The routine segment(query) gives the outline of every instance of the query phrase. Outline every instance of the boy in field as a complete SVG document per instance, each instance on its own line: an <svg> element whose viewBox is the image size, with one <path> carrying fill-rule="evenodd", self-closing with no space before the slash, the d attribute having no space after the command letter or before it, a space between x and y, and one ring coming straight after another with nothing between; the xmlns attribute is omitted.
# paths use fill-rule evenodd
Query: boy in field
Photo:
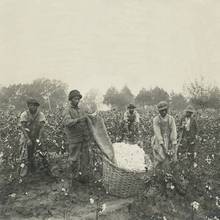
<svg viewBox="0 0 220 220"><path fill-rule="evenodd" d="M170 161L177 161L177 132L176 127L175 120L172 116L168 114L168 103L164 101L160 101L157 106L159 114L153 119L153 124L154 136L152 142L153 151L154 159L154 165L155 169L157 167L163 169L167 169Z"/></svg>
<svg viewBox="0 0 220 220"><path fill-rule="evenodd" d="M46 119L44 113L38 110L40 105L39 102L35 99L31 98L27 101L27 105L28 109L21 114L19 123L21 131L20 143L21 147L20 154L20 158L23 163L21 165L20 174L21 176L25 176L28 174L33 174L36 170L35 157L37 149L38 148L43 148L42 144L44 141L44 126L46 122ZM48 166L48 163L46 157L47 154L43 155L46 152L40 151L41 154L44 162L45 162L45 166Z"/></svg>

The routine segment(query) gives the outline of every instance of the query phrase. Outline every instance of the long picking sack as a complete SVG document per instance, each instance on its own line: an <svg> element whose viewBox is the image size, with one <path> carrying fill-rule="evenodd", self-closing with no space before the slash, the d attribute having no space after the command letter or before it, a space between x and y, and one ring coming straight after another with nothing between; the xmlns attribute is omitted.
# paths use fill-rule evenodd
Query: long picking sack
<svg viewBox="0 0 220 220"><path fill-rule="evenodd" d="M113 162L114 162L114 152L112 144L110 139L107 133L107 130L103 120L100 116L97 115L96 117L88 117L88 121L89 127L94 138L98 146L102 152L107 158Z"/></svg>

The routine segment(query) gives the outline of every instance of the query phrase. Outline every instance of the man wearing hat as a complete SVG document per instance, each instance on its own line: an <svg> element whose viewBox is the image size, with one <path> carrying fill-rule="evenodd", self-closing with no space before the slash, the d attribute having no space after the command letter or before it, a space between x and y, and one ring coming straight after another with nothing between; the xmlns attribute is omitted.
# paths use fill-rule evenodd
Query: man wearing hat
<svg viewBox="0 0 220 220"><path fill-rule="evenodd" d="M175 120L172 116L168 114L168 103L165 101L160 101L157 106L159 113L160 114L153 119L153 124L154 136L152 140L153 153L154 157L154 167L158 166L160 168L165 169L169 168L167 166L169 161L176 161L177 159L177 148L176 150L177 142L177 134Z"/></svg>
<svg viewBox="0 0 220 220"><path fill-rule="evenodd" d="M82 97L82 96L78 90L72 90L69 94L68 98L70 103L67 109L65 109L63 116L63 123L65 127L65 131L69 148L69 163L71 170L72 178L72 182L75 178L81 182L88 182L88 176L89 154L89 147L90 133L87 118L87 114L79 107L79 103Z"/></svg>
<svg viewBox="0 0 220 220"><path fill-rule="evenodd" d="M27 104L28 110L24 111L20 116L20 119L19 124L22 132L21 135L20 141L21 147L20 158L22 162L21 164L20 175L23 176L34 173L36 169L35 159L35 155L37 146L41 146L42 143L44 138L44 126L46 122L46 120L45 115L37 108L41 105L39 103L35 98L31 98L27 100Z"/></svg>
<svg viewBox="0 0 220 220"><path fill-rule="evenodd" d="M179 148L179 153L187 153L190 159L190 162L194 162L194 156L195 150L196 140L198 129L197 122L193 115L195 111L193 107L194 106L188 105L184 111L184 115L181 120L181 124L180 128L182 135L182 144L180 150Z"/></svg>
<svg viewBox="0 0 220 220"><path fill-rule="evenodd" d="M139 124L140 118L140 117L137 111L135 110L136 106L132 104L129 104L125 113L124 112L124 117L125 133L126 141L127 139L130 143L134 143L138 141Z"/></svg>

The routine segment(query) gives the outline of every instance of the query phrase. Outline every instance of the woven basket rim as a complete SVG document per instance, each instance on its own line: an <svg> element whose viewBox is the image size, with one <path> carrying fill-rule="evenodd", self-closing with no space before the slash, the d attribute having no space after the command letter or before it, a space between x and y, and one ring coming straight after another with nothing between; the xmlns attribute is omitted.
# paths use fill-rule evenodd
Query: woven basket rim
<svg viewBox="0 0 220 220"><path fill-rule="evenodd" d="M110 165L116 169L125 173L127 173L132 174L130 173L137 174L144 174L147 172L143 171L136 171L126 170L128 169L118 167L118 166L111 161L104 155L103 154L103 159L109 163Z"/></svg>

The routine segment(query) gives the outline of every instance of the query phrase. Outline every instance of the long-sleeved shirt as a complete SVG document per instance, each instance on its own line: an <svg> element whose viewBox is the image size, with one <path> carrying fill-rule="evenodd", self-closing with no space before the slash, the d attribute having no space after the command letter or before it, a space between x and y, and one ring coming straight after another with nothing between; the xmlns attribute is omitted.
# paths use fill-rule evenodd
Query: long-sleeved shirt
<svg viewBox="0 0 220 220"><path fill-rule="evenodd" d="M181 127L183 130L183 137L190 138L195 138L195 136L196 136L198 132L198 127L197 122L193 117L187 118L186 116L181 119Z"/></svg>
<svg viewBox="0 0 220 220"><path fill-rule="evenodd" d="M137 111L134 111L132 115L129 111L126 111L124 114L124 121L128 123L139 123L140 119L140 117Z"/></svg>
<svg viewBox="0 0 220 220"><path fill-rule="evenodd" d="M27 130L28 135L31 140L35 140L39 138L40 131L41 127L41 122L46 123L46 119L44 114L42 112L38 111L34 114L32 114L28 111L24 111L20 116L19 125L22 126L21 124L24 122L25 122L25 128L29 130ZM24 138L25 140L23 133L21 136L22 142Z"/></svg>
<svg viewBox="0 0 220 220"><path fill-rule="evenodd" d="M156 141L160 144L164 144L165 147L168 147L170 144L173 145L177 144L177 133L176 126L174 118L170 115L166 115L166 116L167 117L163 118L159 115L153 119L153 125L154 133Z"/></svg>
<svg viewBox="0 0 220 220"><path fill-rule="evenodd" d="M63 115L63 123L65 127L65 131L68 143L70 144L83 142L84 141L88 141L90 136L90 134L87 122L85 121L79 121L78 119L86 115L86 113L78 107L74 107L70 105L67 109L64 110Z"/></svg>

